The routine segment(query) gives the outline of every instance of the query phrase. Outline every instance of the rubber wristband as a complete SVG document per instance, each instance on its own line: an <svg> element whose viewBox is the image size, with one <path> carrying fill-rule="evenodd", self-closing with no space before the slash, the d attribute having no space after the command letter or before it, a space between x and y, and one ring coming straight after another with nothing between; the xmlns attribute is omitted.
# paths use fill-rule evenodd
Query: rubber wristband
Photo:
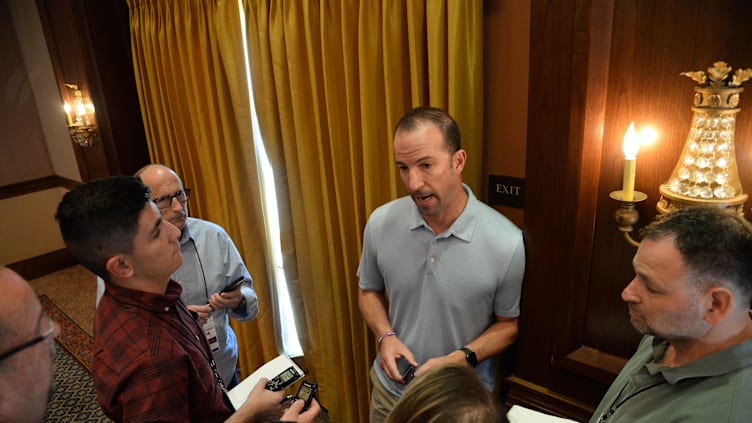
<svg viewBox="0 0 752 423"><path fill-rule="evenodd" d="M378 345L380 346L385 338L389 336L396 336L396 333L392 332L386 332L380 336L378 340Z"/></svg>

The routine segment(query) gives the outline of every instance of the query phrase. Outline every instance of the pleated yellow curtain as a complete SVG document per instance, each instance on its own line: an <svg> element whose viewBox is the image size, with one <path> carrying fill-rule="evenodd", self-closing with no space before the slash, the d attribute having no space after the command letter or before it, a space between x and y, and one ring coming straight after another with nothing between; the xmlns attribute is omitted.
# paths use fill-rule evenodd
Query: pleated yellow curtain
<svg viewBox="0 0 752 423"><path fill-rule="evenodd" d="M245 68L238 0L127 0L130 11L131 40L137 86L151 160L172 167L193 191L189 204L191 215L215 222L224 227L235 243L255 281L254 285L260 300L260 314L253 322L231 323L239 339L239 368L245 376L278 354L273 335L273 317L269 282L270 269L256 163L250 123L250 104Z"/></svg>
<svg viewBox="0 0 752 423"><path fill-rule="evenodd" d="M362 230L372 209L404 192L393 158L392 131L401 115L417 105L431 105L447 109L460 124L463 146L470 156L463 178L477 193L481 185L482 155L482 0L363 0L299 1L241 0L246 15L253 90L263 140L274 169L280 210L283 252L290 290L295 297L306 364L311 377L320 383L320 400L329 408L333 422L367 422L370 393L368 370L376 354L376 344L360 314L357 302L357 267L360 255Z"/></svg>

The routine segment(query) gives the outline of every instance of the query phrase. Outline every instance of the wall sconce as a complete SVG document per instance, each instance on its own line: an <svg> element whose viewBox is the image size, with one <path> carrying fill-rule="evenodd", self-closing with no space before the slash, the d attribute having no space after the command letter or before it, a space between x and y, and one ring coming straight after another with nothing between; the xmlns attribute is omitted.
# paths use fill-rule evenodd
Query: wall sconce
<svg viewBox="0 0 752 423"><path fill-rule="evenodd" d="M64 107L70 136L75 143L84 148L93 146L98 138L96 124L94 107L91 101L85 101L83 97L82 92L76 84L66 84L65 85L69 90L72 101L72 105L65 101Z"/></svg>
<svg viewBox="0 0 752 423"><path fill-rule="evenodd" d="M618 224L618 230L622 232L627 242L634 246L640 245L632 238L630 234L633 230L634 225L639 221L639 214L635 208L636 203L643 201L648 198L646 194L638 191L634 191L634 187L636 171L636 157L640 144L640 140L634 126L634 121L629 126L625 134L622 146L625 157L622 190L610 192L610 197L615 200L619 201L620 205L619 209L615 212L615 217Z"/></svg>
<svg viewBox="0 0 752 423"><path fill-rule="evenodd" d="M731 75L732 68L725 62L719 61L705 71L684 72L680 74L689 77L700 84L694 87L693 116L689 132L684 148L668 181L659 187L660 198L656 206L657 211L662 214L678 208L696 205L704 205L730 209L743 217L743 206L748 197L742 190L736 161L734 144L736 121L736 115L739 111L739 95L743 90L740 85L752 77L752 69L738 69ZM624 188L609 195L613 199L619 201L619 208L615 214L619 231L623 232L626 240L634 247L640 244L629 235L639 218L634 204L647 198L645 194L636 191L631 198L626 174L629 168L634 176L634 156L632 161L627 157L625 165Z"/></svg>

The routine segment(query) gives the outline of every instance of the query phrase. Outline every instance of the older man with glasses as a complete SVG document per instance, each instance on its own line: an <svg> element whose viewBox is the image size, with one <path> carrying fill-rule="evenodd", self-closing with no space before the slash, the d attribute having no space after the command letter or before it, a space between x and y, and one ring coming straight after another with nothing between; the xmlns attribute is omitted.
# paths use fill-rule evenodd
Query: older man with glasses
<svg viewBox="0 0 752 423"><path fill-rule="evenodd" d="M60 327L44 313L37 296L31 287L23 278L13 271L0 265L0 286L3 290L0 300L0 333L0 422L38 422L42 420L50 397L53 391L54 361L54 338L60 334Z"/></svg>
<svg viewBox="0 0 752 423"><path fill-rule="evenodd" d="M172 169L160 164L149 164L135 173L151 191L151 199L158 207L163 219L171 223L181 231L180 242L183 264L173 273L172 278L183 286L181 298L188 308L197 314L213 353L223 379L230 389L238 383L236 368L238 357L237 339L229 323L230 317L238 321L254 320L258 313L258 298L253 288L251 276L233 242L222 227L211 222L189 217L188 204L191 190L183 186L182 180ZM105 290L105 283L98 277L97 305ZM231 285L238 280L244 281L234 289Z"/></svg>

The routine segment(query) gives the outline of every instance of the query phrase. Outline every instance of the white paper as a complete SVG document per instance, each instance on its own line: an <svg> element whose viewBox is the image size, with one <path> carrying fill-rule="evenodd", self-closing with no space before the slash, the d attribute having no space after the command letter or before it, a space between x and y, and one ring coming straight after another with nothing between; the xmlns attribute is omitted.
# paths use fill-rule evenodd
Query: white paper
<svg viewBox="0 0 752 423"><path fill-rule="evenodd" d="M292 359L283 354L268 362L263 365L228 392L229 397L236 410L244 404L248 396L255 386L260 378L272 379L292 366L300 375L299 379L303 377L304 373L300 367L296 365Z"/></svg>
<svg viewBox="0 0 752 423"><path fill-rule="evenodd" d="M510 423L577 423L576 421L558 417L530 409L517 405L513 405L506 415Z"/></svg>

